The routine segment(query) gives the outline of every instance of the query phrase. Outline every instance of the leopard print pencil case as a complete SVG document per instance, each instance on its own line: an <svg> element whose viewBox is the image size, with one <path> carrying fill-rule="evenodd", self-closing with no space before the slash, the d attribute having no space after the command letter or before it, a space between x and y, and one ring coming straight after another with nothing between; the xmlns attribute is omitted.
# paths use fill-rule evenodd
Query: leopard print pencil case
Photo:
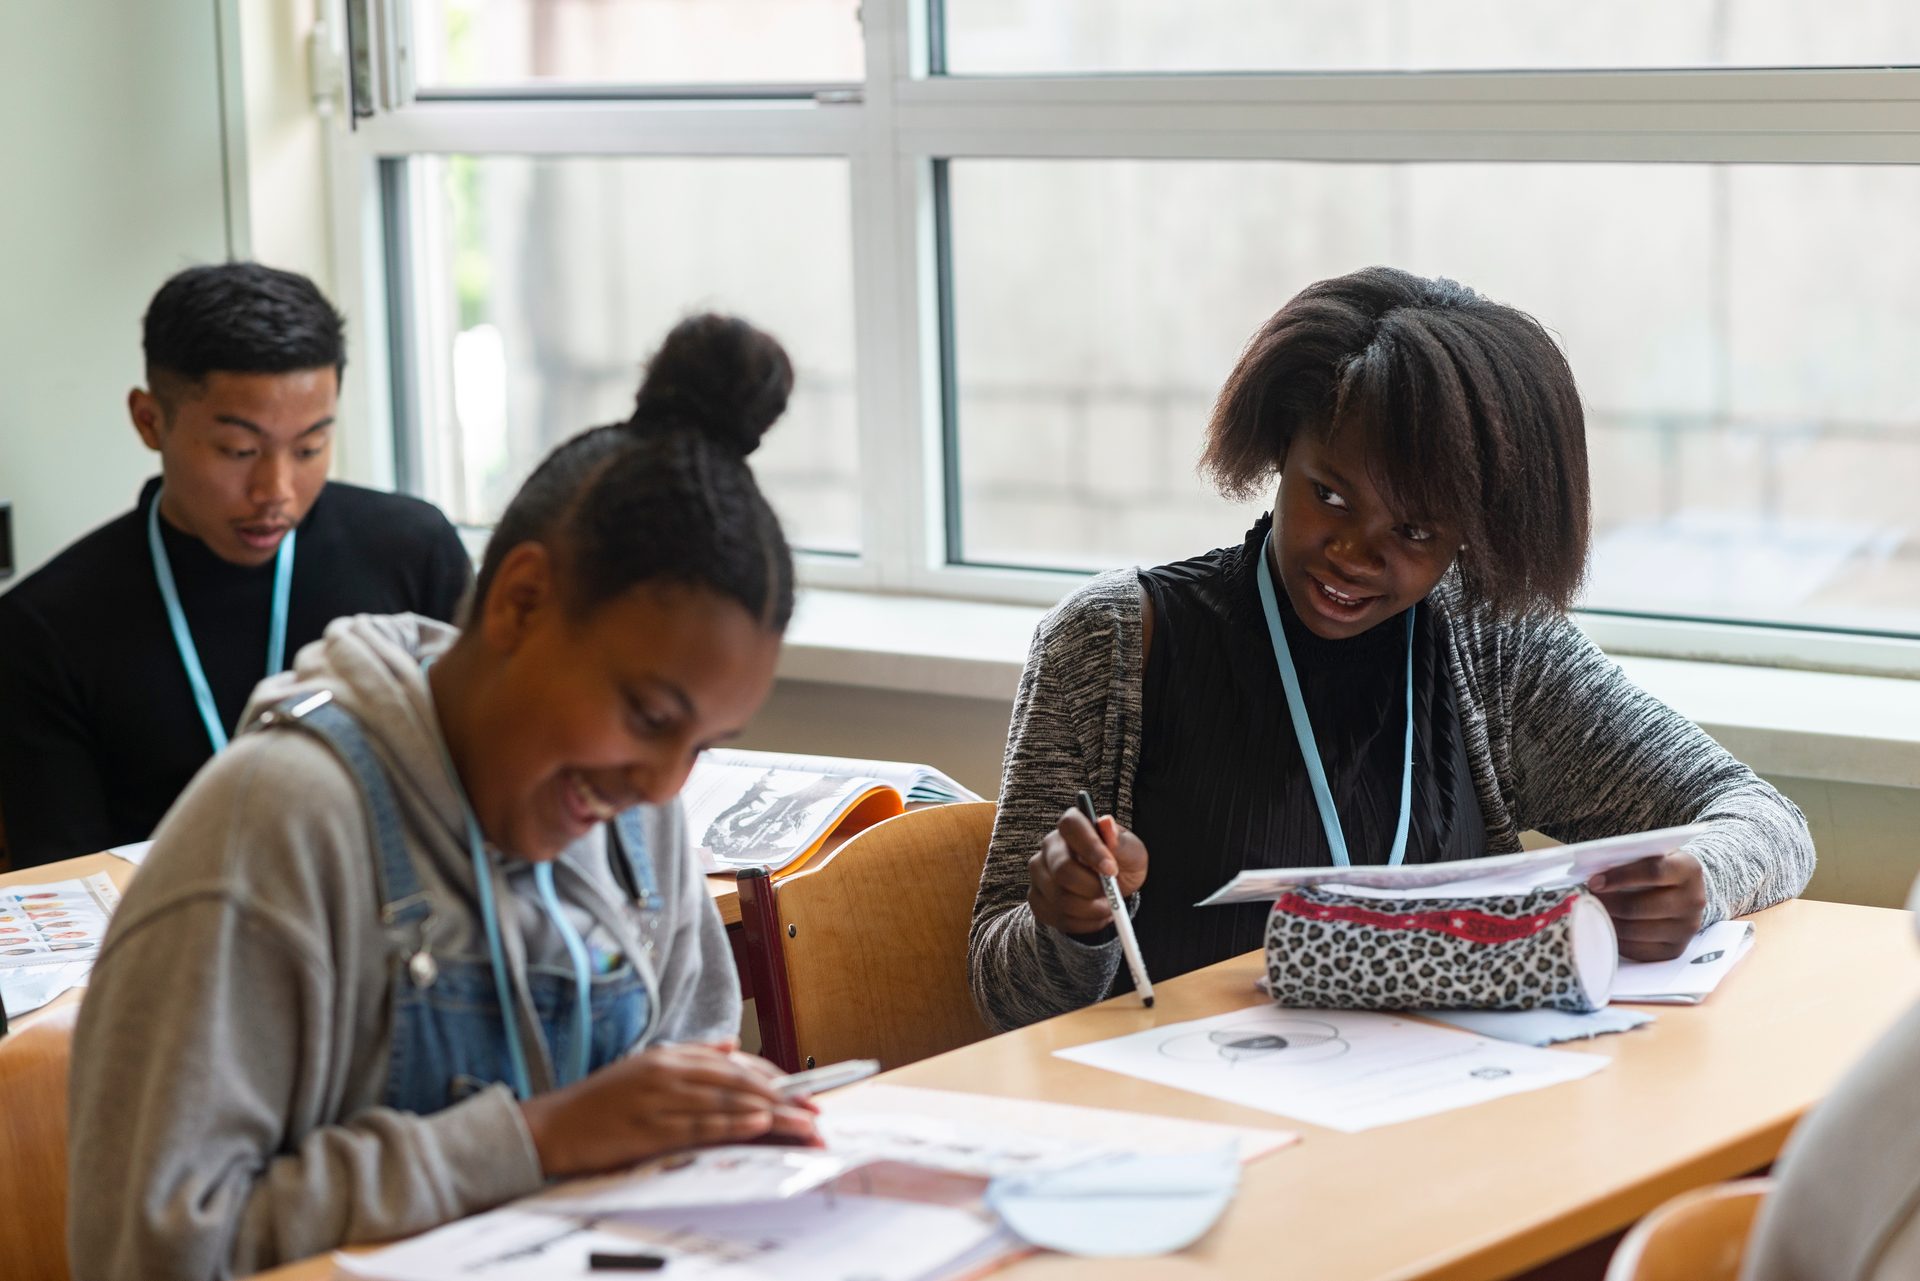
<svg viewBox="0 0 1920 1281"><path fill-rule="evenodd" d="M1482 897L1386 898L1320 886L1291 889L1275 902L1266 927L1265 946L1269 992L1278 1005L1294 1008L1556 1010L1587 1012L1606 1006L1617 963L1617 939L1605 908L1583 886L1573 885Z"/></svg>

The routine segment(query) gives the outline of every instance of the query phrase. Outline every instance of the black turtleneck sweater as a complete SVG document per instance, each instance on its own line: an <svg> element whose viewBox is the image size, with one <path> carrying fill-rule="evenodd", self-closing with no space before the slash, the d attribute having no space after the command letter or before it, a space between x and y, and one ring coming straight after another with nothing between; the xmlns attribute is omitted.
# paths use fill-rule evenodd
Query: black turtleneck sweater
<svg viewBox="0 0 1920 1281"><path fill-rule="evenodd" d="M1190 909L1245 868L1326 866L1333 861L1292 722L1258 593L1256 570L1270 519L1262 519L1240 545L1138 573L1155 618L1143 682L1142 746L1133 788L1133 828L1150 850L1152 894L1144 896L1134 922L1149 972L1158 980L1260 947L1269 904ZM1397 821L1405 756L1407 637L1404 613L1350 639L1330 642L1313 634L1296 615L1285 590L1276 583L1279 610L1349 852L1357 866L1386 863ZM1444 621L1423 603L1417 610L1413 639L1413 785L1406 862L1412 864L1480 856L1486 852L1485 826L1461 736Z"/></svg>
<svg viewBox="0 0 1920 1281"><path fill-rule="evenodd" d="M0 598L0 821L13 867L29 866L145 839L212 750L161 603L147 542L145 515L159 488L154 479L144 486L135 509L83 537ZM414 612L450 622L471 578L470 562L453 526L434 506L416 499L333 482L325 486L299 528L288 618L287 662L337 617L350 614ZM274 565L234 566L162 519L162 536L191 632L221 717L231 731L265 668Z"/></svg>

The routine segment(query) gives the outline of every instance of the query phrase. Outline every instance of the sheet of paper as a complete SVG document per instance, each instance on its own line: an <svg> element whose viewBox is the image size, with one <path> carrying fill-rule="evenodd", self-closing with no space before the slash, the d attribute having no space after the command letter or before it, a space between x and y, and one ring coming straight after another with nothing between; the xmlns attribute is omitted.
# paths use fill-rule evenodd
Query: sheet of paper
<svg viewBox="0 0 1920 1281"><path fill-rule="evenodd" d="M1245 870L1198 905L1207 906L1241 902L1271 901L1287 890L1322 884L1379 889L1403 896L1441 886L1452 895L1510 892L1512 887L1534 888L1540 885L1583 881L1604 870L1680 848L1706 829L1698 824L1613 837L1594 841L1469 860L1399 866L1268 868ZM1462 888L1483 881L1497 889Z"/></svg>
<svg viewBox="0 0 1920 1281"><path fill-rule="evenodd" d="M1612 1000L1637 1003L1696 1004L1708 996L1754 945L1754 926L1750 921L1723 921L1697 934L1680 957L1665 962L1620 961L1612 991Z"/></svg>
<svg viewBox="0 0 1920 1281"><path fill-rule="evenodd" d="M38 884L22 884L0 889L0 967L41 966L56 962L89 961L96 955L119 895L106 873L96 873L86 878Z"/></svg>
<svg viewBox="0 0 1920 1281"><path fill-rule="evenodd" d="M153 845L153 840L146 841L111 847L107 852L135 866L143 865Z"/></svg>
<svg viewBox="0 0 1920 1281"><path fill-rule="evenodd" d="M1421 1017L1454 1026L1475 1034L1526 1045L1542 1046L1627 1031L1654 1021L1655 1015L1612 1005L1589 1013L1575 1013L1557 1010L1498 1011L1426 1010L1416 1012Z"/></svg>
<svg viewBox="0 0 1920 1281"><path fill-rule="evenodd" d="M1354 1011L1292 1010L1263 1006L1168 1026L1055 1052L1059 1057L1351 1133L1588 1076L1608 1063L1604 1056L1515 1045L1386 1014Z"/></svg>
<svg viewBox="0 0 1920 1281"><path fill-rule="evenodd" d="M1293 1131L1214 1124L1153 1115L929 1089L876 1084L820 1097L822 1134L832 1151L861 1154L865 1160L896 1160L955 1172L997 1177L1118 1152L1166 1154L1212 1151L1231 1145L1244 1163L1299 1141Z"/></svg>
<svg viewBox="0 0 1920 1281"><path fill-rule="evenodd" d="M622 1214L683 1206L719 1205L778 1200L805 1193L832 1181L860 1162L853 1157L817 1149L768 1146L726 1146L699 1150L653 1161L628 1171L565 1183L531 1198L522 1204L549 1212L588 1215Z"/></svg>
<svg viewBox="0 0 1920 1281"><path fill-rule="evenodd" d="M547 1214L516 1205L461 1221L367 1256L334 1256L338 1275L387 1281L602 1281L610 1273L588 1270L592 1252L657 1254L668 1261L653 1276L731 1281L919 1281L945 1274L962 1258L990 1259L1020 1248L986 1211L815 1192L786 1201L743 1206L665 1211L613 1223Z"/></svg>
<svg viewBox="0 0 1920 1281"><path fill-rule="evenodd" d="M1292 1131L1228 1126L1149 1115L907 1087L872 1085L821 1097L820 1130L826 1149L743 1146L713 1148L666 1158L621 1173L562 1184L522 1203L547 1212L596 1216L629 1215L678 1206L718 1205L779 1200L810 1192L854 1170L888 1162L979 1180L966 1195L976 1195L988 1178L1073 1167L1120 1154L1181 1154L1232 1149L1241 1161L1250 1160L1298 1141ZM939 1181L895 1175L885 1185L933 1188Z"/></svg>
<svg viewBox="0 0 1920 1281"><path fill-rule="evenodd" d="M91 961L46 965L33 965L0 969L0 1003L4 1004L6 1016L10 1020L42 1007L67 991L85 983L91 968Z"/></svg>

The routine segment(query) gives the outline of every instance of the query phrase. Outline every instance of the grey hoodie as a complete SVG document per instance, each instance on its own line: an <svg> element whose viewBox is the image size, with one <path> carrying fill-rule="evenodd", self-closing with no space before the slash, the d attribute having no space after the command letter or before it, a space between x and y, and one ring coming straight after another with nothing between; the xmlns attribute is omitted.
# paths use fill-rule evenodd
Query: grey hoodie
<svg viewBox="0 0 1920 1281"><path fill-rule="evenodd" d="M411 1234L537 1189L543 1179L517 1104L506 1086L490 1087L426 1117L380 1106L389 1061L394 955L382 929L366 809L353 776L327 746L306 732L246 731L203 769L163 821L151 853L114 918L78 1021L71 1078L70 1249L74 1277L210 1278L249 1272L346 1244ZM388 767L422 884L437 898L436 955L481 955L460 801L446 768L421 658L449 647L457 632L425 618L364 616L339 620L299 654L293 671L261 684L250 710L323 687L359 719ZM678 804L646 811L663 912L615 911L645 943L661 985L648 1043L733 1037L739 1025L739 989L724 931L688 849ZM565 947L532 898L528 864L510 864L495 881L514 968L568 965ZM604 899L625 903L608 866L604 833L599 830L564 851L554 877L567 912L584 934L606 915ZM537 1089L549 1070L533 1064Z"/></svg>

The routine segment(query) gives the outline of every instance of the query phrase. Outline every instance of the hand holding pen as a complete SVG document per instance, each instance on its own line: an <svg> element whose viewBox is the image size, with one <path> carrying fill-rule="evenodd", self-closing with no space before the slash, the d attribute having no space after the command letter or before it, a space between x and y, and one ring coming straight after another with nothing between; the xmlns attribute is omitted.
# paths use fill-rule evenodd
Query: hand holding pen
<svg viewBox="0 0 1920 1281"><path fill-rule="evenodd" d="M1131 832L1118 826L1112 818L1093 818L1091 797L1083 795L1083 804L1064 812L1055 829L1044 837L1040 850L1029 859L1029 903L1037 921L1066 933L1085 936L1113 926L1118 934L1125 916L1124 899L1145 884L1148 867L1146 846ZM1151 995L1142 966L1135 969L1135 983L1144 1000ZM1109 898L1104 878L1114 881L1115 897ZM1130 920L1127 933L1121 936L1123 944L1131 940ZM1116 916L1115 901L1122 905Z"/></svg>

